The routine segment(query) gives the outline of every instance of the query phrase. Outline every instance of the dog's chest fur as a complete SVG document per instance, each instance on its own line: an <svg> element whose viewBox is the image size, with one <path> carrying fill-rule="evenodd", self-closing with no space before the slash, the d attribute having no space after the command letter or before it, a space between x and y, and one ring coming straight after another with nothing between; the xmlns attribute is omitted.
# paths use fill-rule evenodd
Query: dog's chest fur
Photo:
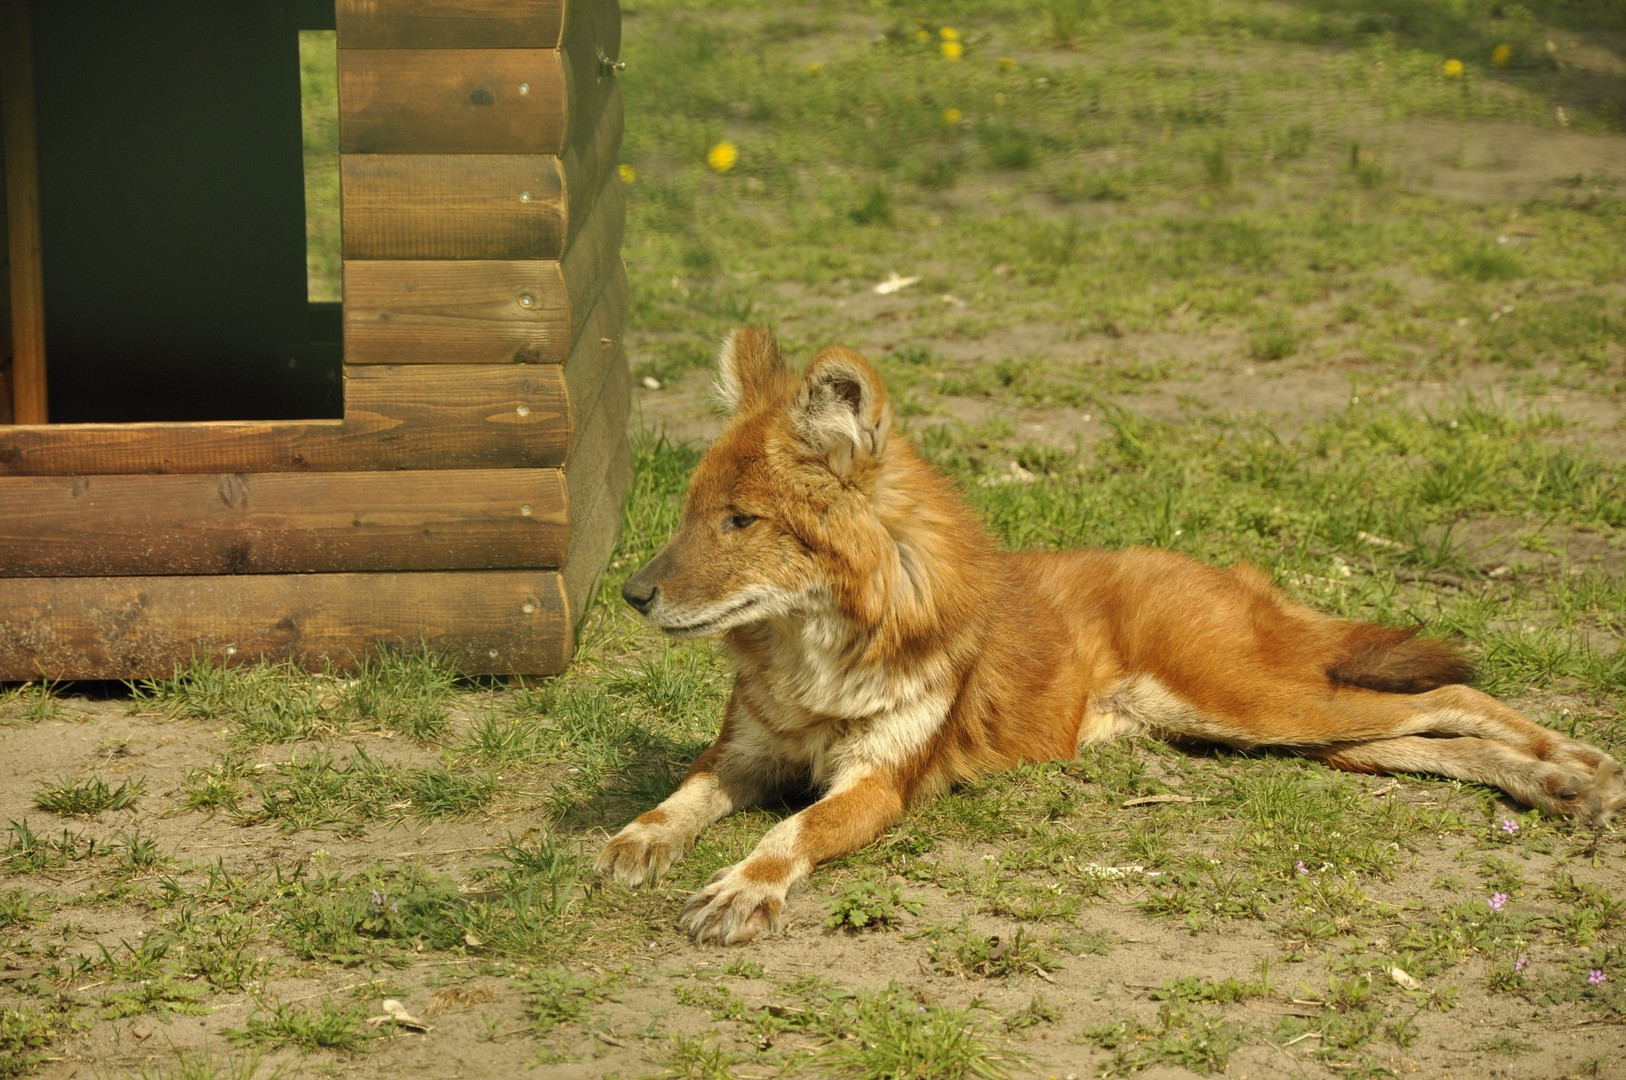
<svg viewBox="0 0 1626 1080"><path fill-rule="evenodd" d="M727 641L737 671L738 689L759 727L760 752L807 773L818 787L838 786L854 770L899 767L921 753L941 729L953 701L947 658L932 654L906 661L877 649L875 639L836 611L814 608L740 630Z"/></svg>

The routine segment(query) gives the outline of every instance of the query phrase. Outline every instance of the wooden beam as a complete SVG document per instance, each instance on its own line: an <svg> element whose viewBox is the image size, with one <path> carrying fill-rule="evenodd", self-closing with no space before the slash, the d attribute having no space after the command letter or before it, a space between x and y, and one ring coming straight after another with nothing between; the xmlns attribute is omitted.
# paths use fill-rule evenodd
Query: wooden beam
<svg viewBox="0 0 1626 1080"><path fill-rule="evenodd" d="M197 655L217 662L245 662L261 658L289 659L317 670L329 662L345 667L380 644L430 647L467 674L557 672L568 663L572 642L561 577L558 572L521 570L417 573L51 578L0 578L0 681L35 679L123 679L167 676Z"/></svg>
<svg viewBox="0 0 1626 1080"><path fill-rule="evenodd" d="M564 183L560 159L550 155L400 154L346 154L341 156L341 193L345 259L558 259L566 243Z"/></svg>
<svg viewBox="0 0 1626 1080"><path fill-rule="evenodd" d="M338 80L342 153L474 153L557 154L563 151L570 107L562 52L552 49L339 49Z"/></svg>
<svg viewBox="0 0 1626 1080"><path fill-rule="evenodd" d="M624 223L624 199L618 177L611 176L592 205L588 221L559 261L346 260L344 271L346 293L344 307L345 357L347 364L560 363L566 358L607 282L616 275Z"/></svg>
<svg viewBox="0 0 1626 1080"><path fill-rule="evenodd" d="M567 512L563 475L558 468L413 472L131 475L60 477L0 477L0 565L8 576L73 577L100 576L556 568L562 565L572 527Z"/></svg>
<svg viewBox="0 0 1626 1080"><path fill-rule="evenodd" d="M571 444L565 372L558 366L507 366L360 366L345 369L346 418L341 421L288 421L59 425L0 428L0 475L317 471L550 467L561 465Z"/></svg>
<svg viewBox="0 0 1626 1080"><path fill-rule="evenodd" d="M613 343L605 347L606 362L598 367L598 389L580 396L581 405L574 418L572 448L564 467L570 507L584 506L590 498L590 491L600 483L616 445L625 438L631 393L630 371L619 343Z"/></svg>
<svg viewBox="0 0 1626 1080"><path fill-rule="evenodd" d="M632 459L630 443L623 437L607 464L607 469L595 496L587 507L578 509L578 517L573 524L571 549L561 573L567 609L567 623L577 640L584 620L599 592L599 585L606 571L606 564L618 540L623 518L623 505L631 481Z"/></svg>
<svg viewBox="0 0 1626 1080"><path fill-rule="evenodd" d="M26 0L0 0L0 122L4 129L5 195L7 214L11 340L11 410L16 424L45 424L48 419L42 251L31 38Z"/></svg>
<svg viewBox="0 0 1626 1080"><path fill-rule="evenodd" d="M505 47L556 48L560 43L567 0L336 0L337 39L341 48L500 48ZM573 7L583 0L568 0Z"/></svg>
<svg viewBox="0 0 1626 1080"><path fill-rule="evenodd" d="M566 218L567 245L581 233L589 220L593 201L613 183L620 184L617 172L624 122L624 104L621 89L612 80L600 108L585 115L572 113L573 131L560 161Z"/></svg>
<svg viewBox="0 0 1626 1080"><path fill-rule="evenodd" d="M581 404L572 453L564 468L571 527L563 573L569 625L575 632L593 600L607 560L619 536L624 501L631 479L631 452L627 432L631 395L631 374L621 342L613 338L595 336L590 326L578 349L595 342L606 352L598 368L603 371L602 385L589 401L581 394L572 394L573 405ZM609 309L617 292L624 298L625 287L606 291L594 316L603 310L607 325L622 326L621 312Z"/></svg>
<svg viewBox="0 0 1626 1080"><path fill-rule="evenodd" d="M628 300L628 287L625 272L618 260L614 276L590 314L565 369L566 390L571 412L572 454L583 437L598 395L610 382L615 369L627 370L623 339Z"/></svg>
<svg viewBox="0 0 1626 1080"><path fill-rule="evenodd" d="M593 195L602 189L618 158L623 118L622 95L614 86L598 116L571 139L563 156L498 154L341 154L341 192L345 259L557 259L589 219Z"/></svg>
<svg viewBox="0 0 1626 1080"><path fill-rule="evenodd" d="M574 142L577 128L592 126L619 84L618 74L621 45L621 16L618 0L567 0L566 22L562 32L561 51L567 99L567 111L572 128L569 136Z"/></svg>
<svg viewBox="0 0 1626 1080"><path fill-rule="evenodd" d="M572 452L578 417L588 414L612 364L625 368L621 344L627 301L626 274L617 258L609 281L564 365L359 365L345 367L345 419L341 421L283 421L64 425L0 427L0 477L152 473L301 472L559 467Z"/></svg>

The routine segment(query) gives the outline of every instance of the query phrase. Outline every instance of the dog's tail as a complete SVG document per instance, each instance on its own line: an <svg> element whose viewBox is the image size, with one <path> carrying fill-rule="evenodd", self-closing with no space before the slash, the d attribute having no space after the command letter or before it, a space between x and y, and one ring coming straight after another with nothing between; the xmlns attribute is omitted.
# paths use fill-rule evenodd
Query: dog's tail
<svg viewBox="0 0 1626 1080"><path fill-rule="evenodd" d="M1350 623L1341 654L1325 671L1334 682L1392 693L1413 694L1425 692L1446 685L1469 682L1474 674L1473 665L1450 643L1439 639L1418 637L1415 629L1394 628L1356 622Z"/></svg>

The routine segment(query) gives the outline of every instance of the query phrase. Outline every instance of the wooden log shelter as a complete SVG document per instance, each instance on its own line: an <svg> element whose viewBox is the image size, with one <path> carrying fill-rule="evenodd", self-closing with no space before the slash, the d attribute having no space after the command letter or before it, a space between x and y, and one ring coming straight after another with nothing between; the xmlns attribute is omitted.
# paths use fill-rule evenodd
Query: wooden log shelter
<svg viewBox="0 0 1626 1080"><path fill-rule="evenodd" d="M617 0L0 0L0 118L4 134L4 344L0 346L0 681L163 677L197 657L223 663L272 658L344 666L379 646L429 646L469 674L561 671L618 530L631 459L625 431L631 385L622 343L628 287L619 254L625 210L616 164L622 129ZM298 32L336 30L343 263L342 307L307 300Z"/></svg>

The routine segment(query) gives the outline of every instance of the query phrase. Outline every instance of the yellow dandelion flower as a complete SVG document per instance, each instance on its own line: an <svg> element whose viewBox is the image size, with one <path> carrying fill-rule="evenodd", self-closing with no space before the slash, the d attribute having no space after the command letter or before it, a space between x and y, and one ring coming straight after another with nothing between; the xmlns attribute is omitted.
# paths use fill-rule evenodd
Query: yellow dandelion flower
<svg viewBox="0 0 1626 1080"><path fill-rule="evenodd" d="M1014 58L1006 56L998 57L998 64L1000 71L1008 73L1014 71L1019 67L1018 63Z"/></svg>
<svg viewBox="0 0 1626 1080"><path fill-rule="evenodd" d="M725 173L734 167L738 159L738 148L732 143L725 140L718 143L711 148L707 154L706 159L707 164L714 170L720 173Z"/></svg>
<svg viewBox="0 0 1626 1080"><path fill-rule="evenodd" d="M1499 67L1504 66L1511 60L1513 52L1512 46L1507 43L1501 43L1496 46L1491 57L1493 65Z"/></svg>
<svg viewBox="0 0 1626 1080"><path fill-rule="evenodd" d="M952 107L944 110L942 115L943 121L950 126L957 126L963 121L963 114L961 110Z"/></svg>
<svg viewBox="0 0 1626 1080"><path fill-rule="evenodd" d="M1464 73L1464 65L1460 60L1452 58L1445 61L1442 68L1442 72L1445 77L1449 79L1454 79L1461 78Z"/></svg>
<svg viewBox="0 0 1626 1080"><path fill-rule="evenodd" d="M959 32L954 28L945 26L940 29L939 34L940 38L944 41L951 42L956 42L962 40Z"/></svg>
<svg viewBox="0 0 1626 1080"><path fill-rule="evenodd" d="M931 36L930 32L923 28L916 30L913 36L916 41L923 44L931 40Z"/></svg>
<svg viewBox="0 0 1626 1080"><path fill-rule="evenodd" d="M951 60L958 60L962 58L964 51L962 43L955 41L946 40L941 42L939 47L941 55L945 58Z"/></svg>
<svg viewBox="0 0 1626 1080"><path fill-rule="evenodd" d="M630 165L625 163L618 164L618 172L622 182L629 185L635 182L637 178L636 170Z"/></svg>
<svg viewBox="0 0 1626 1080"><path fill-rule="evenodd" d="M823 62L813 62L808 64L807 69L807 74L815 76L820 75L824 69Z"/></svg>

